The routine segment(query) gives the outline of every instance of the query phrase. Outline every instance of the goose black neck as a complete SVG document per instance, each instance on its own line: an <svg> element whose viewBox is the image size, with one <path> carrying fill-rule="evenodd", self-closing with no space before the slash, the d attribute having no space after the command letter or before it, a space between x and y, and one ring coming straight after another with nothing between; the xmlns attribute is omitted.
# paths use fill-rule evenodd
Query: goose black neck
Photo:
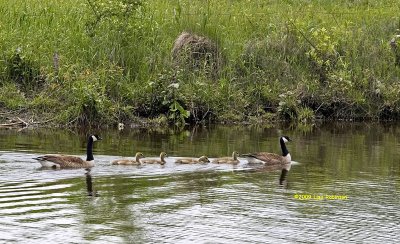
<svg viewBox="0 0 400 244"><path fill-rule="evenodd" d="M94 160L93 153L93 138L91 137L89 137L87 145L87 156L86 161L92 161Z"/></svg>
<svg viewBox="0 0 400 244"><path fill-rule="evenodd" d="M284 156L284 157L288 155L289 153L289 152L284 141L282 137L280 139L280 143L282 151L282 156Z"/></svg>

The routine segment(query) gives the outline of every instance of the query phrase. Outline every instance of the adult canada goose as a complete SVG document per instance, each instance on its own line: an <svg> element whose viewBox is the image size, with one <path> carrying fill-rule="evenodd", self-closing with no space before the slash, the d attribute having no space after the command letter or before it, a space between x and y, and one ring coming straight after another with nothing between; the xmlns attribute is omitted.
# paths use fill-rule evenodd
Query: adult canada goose
<svg viewBox="0 0 400 244"><path fill-rule="evenodd" d="M239 153L235 151L232 153L232 157L225 157L217 158L212 161L212 163L223 164L238 164L240 162L237 158L239 155Z"/></svg>
<svg viewBox="0 0 400 244"><path fill-rule="evenodd" d="M79 157L66 155L62 155L50 154L38 157L33 159L37 160L41 163L42 167L61 168L89 168L94 166L93 148L93 144L95 141L102 140L101 136L95 135L91 135L88 137L87 148L87 157L85 161Z"/></svg>
<svg viewBox="0 0 400 244"><path fill-rule="evenodd" d="M151 164L159 164L164 165L166 163L165 158L166 156L167 158L167 154L165 152L161 152L160 155L160 159L142 159L141 161L142 163Z"/></svg>
<svg viewBox="0 0 400 244"><path fill-rule="evenodd" d="M262 152L255 153L243 154L240 156L246 157L249 163L262 163L270 165L281 165L290 164L291 162L291 156L287 148L285 143L291 141L290 137L285 136L281 136L279 140L282 152L282 156L274 153Z"/></svg>
<svg viewBox="0 0 400 244"><path fill-rule="evenodd" d="M140 159L144 158L144 156L141 152L137 152L135 156L135 159L128 159L124 158L118 159L112 161L112 165L139 165L141 164Z"/></svg>
<svg viewBox="0 0 400 244"><path fill-rule="evenodd" d="M176 163L183 164L187 164L204 163L208 163L210 162L207 156L201 156L201 157L197 159L198 158L186 158L178 159L174 162Z"/></svg>

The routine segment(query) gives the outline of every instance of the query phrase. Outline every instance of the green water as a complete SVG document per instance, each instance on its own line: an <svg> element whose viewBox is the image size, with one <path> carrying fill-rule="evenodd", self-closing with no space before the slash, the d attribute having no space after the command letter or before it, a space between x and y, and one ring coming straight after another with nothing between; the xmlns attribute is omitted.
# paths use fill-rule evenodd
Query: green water
<svg viewBox="0 0 400 244"><path fill-rule="evenodd" d="M0 243L240 243L330 243L334 242L395 243L400 236L399 217L400 155L400 126L376 124L331 124L318 127L302 129L285 126L269 128L251 127L199 127L182 131L133 129L121 131L110 130L90 132L102 134L103 140L95 143L94 150L96 165L89 173L85 169L62 170L44 170L33 158L44 153L61 153L84 156L87 132L41 129L29 130L0 130ZM238 166L209 164L201 165L174 165L174 157L206 155L210 157L229 156L234 150L242 153L260 151L280 152L278 140L280 135L289 135L294 140L287 145L294 162L283 184L279 185L280 171L267 169L262 166L248 165L244 157ZM110 166L110 160L125 156L133 156L137 150L149 157L157 157L162 150L169 154L166 165L124 166Z"/></svg>

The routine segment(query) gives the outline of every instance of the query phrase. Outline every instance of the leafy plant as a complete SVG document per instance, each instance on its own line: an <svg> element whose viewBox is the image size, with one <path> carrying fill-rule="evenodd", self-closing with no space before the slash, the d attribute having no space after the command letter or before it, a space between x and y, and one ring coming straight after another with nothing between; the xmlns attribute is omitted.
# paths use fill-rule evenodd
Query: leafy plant
<svg viewBox="0 0 400 244"><path fill-rule="evenodd" d="M129 18L133 15L135 11L143 5L143 0L86 0L87 5L91 9L93 16L86 24L87 29L89 36L94 36L96 30L102 22L106 22L107 21L111 23L113 28L125 29L129 27Z"/></svg>
<svg viewBox="0 0 400 244"><path fill-rule="evenodd" d="M26 104L26 99L24 93L20 92L20 91L16 86L15 84L11 83L7 83L1 86L0 87L0 105L2 105L7 108L12 109L16 109L22 107Z"/></svg>
<svg viewBox="0 0 400 244"><path fill-rule="evenodd" d="M7 77L8 77L19 85L20 89L26 92L28 92L34 89L41 83L43 83L43 78L40 76L40 72L38 67L24 55L24 54L19 47L11 56L6 62L7 63L6 70Z"/></svg>
<svg viewBox="0 0 400 244"><path fill-rule="evenodd" d="M180 103L178 99L177 93L179 88L179 83L171 83L167 88L168 90L163 103L167 105L169 104L169 114L168 118L172 121L173 121L175 125L184 125L185 123L185 119L189 118L190 116L190 112L184 109L182 105Z"/></svg>

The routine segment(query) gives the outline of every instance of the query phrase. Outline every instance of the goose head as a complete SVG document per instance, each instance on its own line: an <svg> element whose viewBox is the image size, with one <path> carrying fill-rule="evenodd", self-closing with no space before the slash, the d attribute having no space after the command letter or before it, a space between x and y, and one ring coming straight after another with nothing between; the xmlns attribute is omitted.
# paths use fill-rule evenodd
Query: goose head
<svg viewBox="0 0 400 244"><path fill-rule="evenodd" d="M89 141L91 139L93 141L103 140L102 139L99 135L90 135L89 137Z"/></svg>
<svg viewBox="0 0 400 244"><path fill-rule="evenodd" d="M284 143L292 141L288 136L282 136L281 135L280 140L284 142Z"/></svg>

